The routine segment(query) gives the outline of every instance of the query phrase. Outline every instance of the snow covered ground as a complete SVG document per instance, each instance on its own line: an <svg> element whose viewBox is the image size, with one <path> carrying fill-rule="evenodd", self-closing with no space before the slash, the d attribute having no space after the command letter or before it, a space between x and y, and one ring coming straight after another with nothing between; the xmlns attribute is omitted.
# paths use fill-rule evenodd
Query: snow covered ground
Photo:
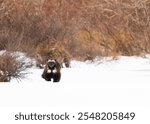
<svg viewBox="0 0 150 124"><path fill-rule="evenodd" d="M113 60L110 58L99 58L92 63L90 62L86 62L72 61L71 64L72 68L62 68L62 77L59 83L48 82L41 78L42 70L34 67L28 70L29 74L25 77L28 77L18 82L14 79L9 83L0 83L0 107L11 107L83 107L114 106L120 107L123 106L131 106L129 107L136 106L150 106L150 58L149 56L145 58L139 57L125 57L121 56L118 60Z"/></svg>
<svg viewBox="0 0 150 124"><path fill-rule="evenodd" d="M150 57L148 56L145 58L133 56L134 57L122 57L124 56L118 58L118 60L113 60L110 58L97 58L93 63L89 62L85 62L73 61L71 63L72 68L62 68L62 77L59 83L48 82L41 78L42 70L35 67L28 70L28 75L26 75L26 79L21 80L21 82L17 82L15 78L9 83L0 83L0 122L4 123L19 123L26 124L26 121L15 121L15 114L21 112L26 114L31 113L37 112L41 114L53 112L63 114L61 113L67 112L71 114L77 115L78 112L86 112L84 111L93 112L135 112L136 116L134 121L103 121L103 123L108 124L121 124L136 124L147 123L149 122L150 100ZM95 123L101 123L98 121L94 121L78 121L78 123L84 123L88 124ZM29 124L40 123L42 121L28 121ZM56 121L56 123L67 123L65 121ZM41 123L55 123L53 120L53 122L45 121ZM74 123L74 120L67 122ZM27 61L31 61L28 58Z"/></svg>

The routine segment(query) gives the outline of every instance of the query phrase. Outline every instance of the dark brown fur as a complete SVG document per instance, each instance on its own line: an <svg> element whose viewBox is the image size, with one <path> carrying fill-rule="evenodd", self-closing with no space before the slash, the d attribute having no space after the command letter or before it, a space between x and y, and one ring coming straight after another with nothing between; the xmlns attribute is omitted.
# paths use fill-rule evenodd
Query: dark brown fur
<svg viewBox="0 0 150 124"><path fill-rule="evenodd" d="M56 60L48 60L45 66L42 76L46 81L51 81L52 78L53 80L53 82L59 82L61 77L61 67L58 61ZM55 71L57 72L54 72Z"/></svg>

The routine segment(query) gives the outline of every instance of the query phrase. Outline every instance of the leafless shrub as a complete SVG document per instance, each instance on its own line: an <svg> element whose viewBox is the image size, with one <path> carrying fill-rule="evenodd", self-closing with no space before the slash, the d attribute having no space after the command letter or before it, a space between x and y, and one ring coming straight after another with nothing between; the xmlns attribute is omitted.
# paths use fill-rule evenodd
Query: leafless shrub
<svg viewBox="0 0 150 124"><path fill-rule="evenodd" d="M1 55L0 56L0 73L1 71L0 78L0 82L9 82L12 78L19 79L19 80L25 77L25 70L28 68L29 64L26 64L26 63L22 61L17 59L17 57L9 53L5 53Z"/></svg>
<svg viewBox="0 0 150 124"><path fill-rule="evenodd" d="M56 49L58 52L61 47L74 58L83 60L87 58L87 54L88 55L93 58L97 56L109 56L114 54L117 55L139 55L142 53L150 53L150 15L150 2L147 0L114 0L58 0L37 0L32 1L28 0L26 1L22 0L16 1L5 0L1 0L0 3L0 50L5 49L12 51L17 51L15 50L26 52L32 56L34 56L38 53L43 59L45 55L46 56L50 56L44 51L49 51L49 54L54 54L50 52L54 46L53 47L53 42L58 45ZM41 44L46 45L40 48ZM47 48L44 47L49 44Z"/></svg>
<svg viewBox="0 0 150 124"><path fill-rule="evenodd" d="M64 58L69 58L69 59L71 58L70 54L69 54L67 49L63 43L61 42L55 41L51 41L53 42L41 43L37 46L35 57L37 61L37 64L38 66L42 64L42 65L45 64L48 59L55 59L59 62L61 63L62 62Z"/></svg>

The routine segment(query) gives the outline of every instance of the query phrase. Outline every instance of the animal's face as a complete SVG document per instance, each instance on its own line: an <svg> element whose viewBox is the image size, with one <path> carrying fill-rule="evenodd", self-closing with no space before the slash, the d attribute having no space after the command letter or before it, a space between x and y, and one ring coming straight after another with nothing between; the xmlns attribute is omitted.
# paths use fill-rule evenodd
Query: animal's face
<svg viewBox="0 0 150 124"><path fill-rule="evenodd" d="M54 69L55 67L56 61L54 60L48 60L48 63L47 64L49 69Z"/></svg>

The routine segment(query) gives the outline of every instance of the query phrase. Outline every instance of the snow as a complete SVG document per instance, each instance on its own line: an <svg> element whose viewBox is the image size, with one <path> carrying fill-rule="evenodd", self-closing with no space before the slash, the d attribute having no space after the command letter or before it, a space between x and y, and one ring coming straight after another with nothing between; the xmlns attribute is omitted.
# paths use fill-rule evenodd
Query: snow
<svg viewBox="0 0 150 124"><path fill-rule="evenodd" d="M64 106L68 106L72 107L77 106L149 106L150 102L149 98L150 92L149 88L150 86L150 58L134 57L125 57L121 56L118 60L114 60L107 58L101 58L94 62L80 62L75 60L71 62L71 68L62 68L62 77L59 83L48 82L41 78L41 75L43 70L38 68L34 67L28 70L28 74L26 75L26 79L22 79L20 83L14 79L9 83L0 83L0 97L1 99L0 106L44 106L51 106L57 107Z"/></svg>
<svg viewBox="0 0 150 124"><path fill-rule="evenodd" d="M74 60L71 63L71 68L62 68L62 77L59 83L48 82L41 78L43 70L35 67L35 66L29 69L25 79L23 79L19 83L15 78L9 83L0 83L0 107L36 107L50 107L53 112L58 110L60 112L63 108L67 108L63 111L85 111L95 111L99 110L108 111L132 111L137 112L138 107L138 119L140 119L140 122L143 122L142 117L144 118L148 116L148 112L150 105L150 98L149 100L150 92L150 56L144 57L146 58L133 56L131 57L121 56L116 60L112 60L112 57L96 58L93 63L89 61L85 62L82 62ZM30 111L30 109L23 109L24 113ZM20 109L16 109L16 108L12 110L19 113ZM3 113L5 113L9 110L4 109ZM46 112L50 109L46 109L45 108ZM122 106L125 109L121 109ZM87 107L89 109L83 109ZM141 115L140 117L139 112Z"/></svg>

